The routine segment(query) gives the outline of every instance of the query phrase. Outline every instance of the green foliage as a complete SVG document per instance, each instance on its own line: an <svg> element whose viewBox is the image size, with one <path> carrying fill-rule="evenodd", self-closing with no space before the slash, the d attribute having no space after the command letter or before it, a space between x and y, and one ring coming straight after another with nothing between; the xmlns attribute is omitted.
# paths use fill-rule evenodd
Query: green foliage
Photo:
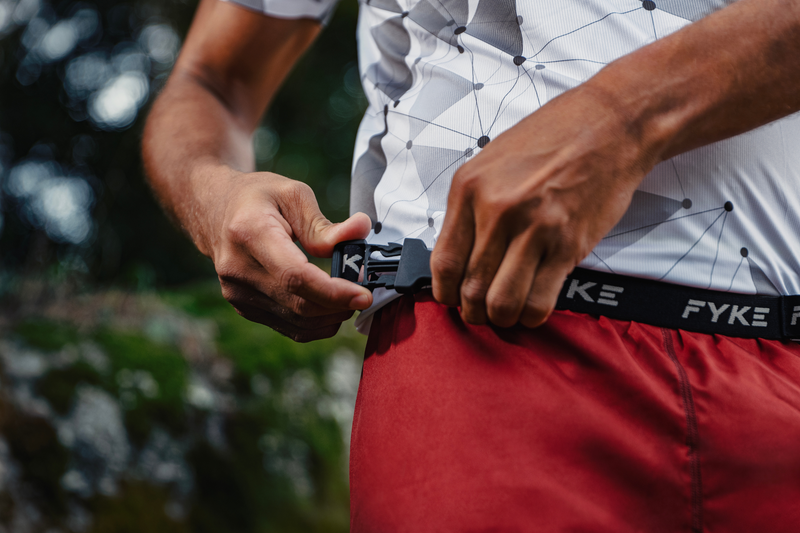
<svg viewBox="0 0 800 533"><path fill-rule="evenodd" d="M183 289L179 292L168 292L163 295L166 301L194 316L213 320L219 330L217 342L220 352L231 358L234 363L236 371L249 380L254 374L264 374L271 378L280 379L288 372L304 368L320 372L330 354L340 347L347 347L358 353L363 352L365 338L346 329L342 331L333 339L326 339L304 344L297 343L262 325L245 320L221 297L218 283L201 283Z"/></svg>
<svg viewBox="0 0 800 533"><path fill-rule="evenodd" d="M149 396L144 390L137 392L137 400L147 405L167 411L176 411L175 416L179 417L182 404L188 369L188 364L177 347L168 344L154 342L140 334L104 329L92 337L110 354L113 354L111 361L113 374L117 376L116 393L126 386L120 382L120 372L145 371L151 375L157 385L155 389Z"/></svg>
<svg viewBox="0 0 800 533"><path fill-rule="evenodd" d="M81 361L64 369L52 369L36 383L36 392L47 400L52 408L60 415L66 415L71 408L76 389L80 384L101 385L102 379L98 372L86 362Z"/></svg>
<svg viewBox="0 0 800 533"><path fill-rule="evenodd" d="M197 3L184 0L113 0L98 3L40 0L37 24L40 30L72 17L77 9L97 10L99 27L62 58L30 67L37 57L22 44L28 21L7 27L0 48L0 200L0 295L23 300L6 281L24 273L68 284L78 279L92 287L111 284L132 289L126 298L136 302L157 288L172 287L159 303L169 311L164 319L149 316L146 305L131 322L128 311L99 306L92 320L80 313L52 315L53 304L23 315L8 315L0 304L0 341L10 339L3 357L27 357L32 349L47 368L39 376L13 377L0 364L0 428L21 474L20 485L0 490L0 526L6 527L31 504L45 514L41 531L69 529L62 522L71 505L83 506L92 516L91 533L146 531L259 533L300 531L343 532L348 529L348 493L341 423L319 408L332 399L326 378L332 355L344 349L360 355L365 341L348 323L334 339L299 345L263 326L245 321L221 298L211 265L164 216L141 175L140 140L147 104L128 128L101 130L86 114L88 95L77 101L64 80L71 60L101 56L109 66L127 48L147 55L138 38L146 27L166 23L184 38ZM258 170L279 172L313 186L323 212L334 222L346 218L353 144L365 103L356 66L355 28L358 2L341 2L331 24L291 74L256 135ZM63 477L79 465L79 452L62 443L56 426L72 415L85 389L94 389L116 401L134 458L162 432L181 445L194 480L190 493L179 496L176 486L126 470L116 494L87 496L64 488ZM14 196L5 188L11 170L26 161L53 163L56 177L79 178L91 186L92 233L79 246L58 239L32 213L34 200ZM146 324L176 316L210 335L203 360L198 363L177 338L157 335ZM151 59L142 73L147 79L150 103L163 85L171 67ZM44 417L28 415L12 398L21 390L30 391L52 411ZM192 396L197 375L214 391L213 407ZM184 518L175 520L163 510L178 498L184 506ZM107 360L105 367L84 354L86 346L95 346ZM230 376L217 377L215 368L230 369ZM67 300L60 307L79 308L80 302ZM182 325L162 322L156 325L179 330Z"/></svg>
<svg viewBox="0 0 800 533"><path fill-rule="evenodd" d="M26 343L32 347L44 350L51 351L56 350L67 344L73 344L77 342L78 336L78 332L75 326L48 320L44 320L39 318L35 318L19 323L13 330L14 333L22 338Z"/></svg>
<svg viewBox="0 0 800 533"><path fill-rule="evenodd" d="M45 503L45 510L57 516L64 513L66 505L66 496L60 484L61 478L66 471L69 455L67 451L59 441L55 429L45 418L21 413L13 413L3 425L2 432L8 443L11 452L20 462L23 472L23 478L41 498Z"/></svg>
<svg viewBox="0 0 800 533"><path fill-rule="evenodd" d="M168 517L164 511L169 501L169 493L164 489L140 482L128 482L122 488L120 497L108 497L98 496L90 504L90 508L94 511L93 522L89 533L189 533L187 526Z"/></svg>
<svg viewBox="0 0 800 533"><path fill-rule="evenodd" d="M346 449L340 424L323 407L335 399L327 377L334 353L361 353L365 341L348 323L336 338L307 344L294 343L263 326L243 320L221 297L216 283L203 283L167 293L164 297L127 295L70 300L70 305L94 310L66 314L89 322L68 322L64 317L12 320L5 334L0 320L0 335L10 340L5 349L19 352L0 353L0 360L19 357L8 378L0 366L0 377L12 383L0 392L0 430L7 440L12 458L21 465L22 482L51 524L60 524L76 501L92 515L90 532L162 531L231 533L346 532L349 524ZM118 478L118 490L112 494L75 492L64 484L65 475L87 467L87 480L101 459L83 445L63 444L58 420L70 420L93 388L92 398L111 398L118 406L118 417L131 447L130 468L158 434L166 434L181 448L182 459L191 471L191 490L178 498L182 511L177 516L164 511L175 505L176 485L157 480L154 472L127 471ZM13 400L19 378L27 381L36 398L46 402L58 417L25 415ZM207 332L203 363L191 365L184 339L198 332ZM9 524L21 507L0 488L0 526ZM212 389L210 398L192 398L198 377ZM38 357L45 367L36 375L29 357ZM215 378L215 368L229 369ZM125 302L117 309L108 302Z"/></svg>

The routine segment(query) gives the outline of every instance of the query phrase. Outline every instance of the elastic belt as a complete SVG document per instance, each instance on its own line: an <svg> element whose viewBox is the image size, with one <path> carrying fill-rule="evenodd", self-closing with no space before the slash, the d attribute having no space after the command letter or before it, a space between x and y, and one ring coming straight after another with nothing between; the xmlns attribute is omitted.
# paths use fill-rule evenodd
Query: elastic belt
<svg viewBox="0 0 800 533"><path fill-rule="evenodd" d="M790 338L800 338L800 296L780 296L776 297L740 294L694 288L638 278L577 268L568 277L559 296L556 309L600 315L615 319L644 323L659 327L747 338L781 339Z"/></svg>
<svg viewBox="0 0 800 533"><path fill-rule="evenodd" d="M604 316L614 319L639 322L659 327L746 338L781 339L800 339L800 295L786 296L770 296L748 295L688 287L634 277L576 268L566 279L557 301L556 309ZM363 241L348 241L337 245L333 255L332 275L358 283L372 290L381 287L404 293L415 292L431 284L431 276L429 264L430 252L422 240L406 239L403 244L371 245Z"/></svg>

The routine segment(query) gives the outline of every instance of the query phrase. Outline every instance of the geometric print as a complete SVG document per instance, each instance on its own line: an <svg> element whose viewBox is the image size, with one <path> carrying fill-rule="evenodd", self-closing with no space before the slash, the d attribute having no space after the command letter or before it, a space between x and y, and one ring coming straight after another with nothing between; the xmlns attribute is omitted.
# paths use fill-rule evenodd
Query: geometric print
<svg viewBox="0 0 800 533"><path fill-rule="evenodd" d="M609 63L734 2L731 0L362 0L358 31L360 71L369 106L357 136L351 191L351 211L367 212L373 222L372 243L400 242L409 237L422 239L432 248L441 230L451 181L457 169L499 135L555 97L587 80ZM581 267L717 290L766 295L800 293L800 120L791 116L748 133L688 152L656 166L639 187L626 214L583 262ZM317 15L330 12L333 2L306 1ZM269 0L274 15L277 4L296 5L299 0Z"/></svg>

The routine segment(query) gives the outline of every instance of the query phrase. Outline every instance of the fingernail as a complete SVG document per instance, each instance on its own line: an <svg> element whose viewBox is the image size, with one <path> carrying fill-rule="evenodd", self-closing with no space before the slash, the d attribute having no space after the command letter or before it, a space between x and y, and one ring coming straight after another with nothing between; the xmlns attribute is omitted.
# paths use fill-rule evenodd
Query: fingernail
<svg viewBox="0 0 800 533"><path fill-rule="evenodd" d="M350 303L350 309L366 309L370 304L370 299L368 295L362 294L352 299Z"/></svg>

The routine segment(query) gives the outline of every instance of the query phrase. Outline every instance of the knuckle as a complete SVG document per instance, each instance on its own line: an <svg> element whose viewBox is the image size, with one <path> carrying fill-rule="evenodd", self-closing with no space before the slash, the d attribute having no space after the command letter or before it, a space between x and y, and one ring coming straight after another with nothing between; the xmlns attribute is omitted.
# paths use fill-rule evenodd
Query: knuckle
<svg viewBox="0 0 800 533"><path fill-rule="evenodd" d="M301 195L302 196L313 195L313 189L309 185L304 182L298 181L293 182L295 194Z"/></svg>
<svg viewBox="0 0 800 533"><path fill-rule="evenodd" d="M491 212L500 217L505 217L514 216L518 210L519 202L517 198L509 197L505 195L500 195L498 194L486 199L486 203Z"/></svg>
<svg viewBox="0 0 800 533"><path fill-rule="evenodd" d="M221 293L224 299L233 305L240 303L245 303L247 300L248 292L247 288L241 285L232 278L224 278L221 276L219 277L220 283Z"/></svg>
<svg viewBox="0 0 800 533"><path fill-rule="evenodd" d="M274 190L277 195L286 197L284 196L292 195L298 182L288 179L284 179L279 182L275 186Z"/></svg>
<svg viewBox="0 0 800 533"><path fill-rule="evenodd" d="M311 187L305 183L299 181L291 180L282 184L281 191L284 197L297 204L304 202L309 196L313 197L313 191Z"/></svg>
<svg viewBox="0 0 800 533"><path fill-rule="evenodd" d="M223 257L215 262L215 269L223 289L232 282L240 277L241 268L238 262L231 257Z"/></svg>
<svg viewBox="0 0 800 533"><path fill-rule="evenodd" d="M454 175L451 187L456 191L471 192L475 191L477 189L480 182L480 174L476 172L472 171L465 167L461 167Z"/></svg>
<svg viewBox="0 0 800 533"><path fill-rule="evenodd" d="M554 247L558 249L564 249L569 247L569 235L559 223L550 218L543 217L535 222L535 236L550 242L554 243Z"/></svg>
<svg viewBox="0 0 800 533"><path fill-rule="evenodd" d="M455 173L452 180L452 186L459 186L463 187L469 180L472 174L468 171L466 166L461 166Z"/></svg>
<svg viewBox="0 0 800 533"><path fill-rule="evenodd" d="M558 220L552 221L548 229L557 235L561 248L572 250L578 246L581 240L579 235L569 219L564 220Z"/></svg>
<svg viewBox="0 0 800 533"><path fill-rule="evenodd" d="M225 235L229 241L238 244L243 244L249 242L257 232L258 219L243 214L239 214L231 219L227 224L225 228Z"/></svg>
<svg viewBox="0 0 800 533"><path fill-rule="evenodd" d="M520 308L520 302L511 295L490 294L487 298L487 314L492 322L500 326L506 327L514 325L518 319Z"/></svg>
<svg viewBox="0 0 800 533"><path fill-rule="evenodd" d="M226 301L231 302L236 299L237 294L238 290L236 286L229 283L220 277L220 282L221 292L223 297Z"/></svg>
<svg viewBox="0 0 800 533"><path fill-rule="evenodd" d="M487 285L484 281L477 278L469 278L462 283L461 292L462 301L463 301L471 305L480 305L484 304L487 290Z"/></svg>
<svg viewBox="0 0 800 533"><path fill-rule="evenodd" d="M587 255L591 252L591 248L587 249L583 242L569 235L565 235L550 251L549 253L552 258L553 263L573 267L577 265Z"/></svg>
<svg viewBox="0 0 800 533"><path fill-rule="evenodd" d="M314 307L311 303L304 299L296 298L292 303L292 310L297 316L302 318L304 323L313 316ZM308 324L309 326L313 325L310 321Z"/></svg>
<svg viewBox="0 0 800 533"><path fill-rule="evenodd" d="M454 278L461 276L464 269L464 263L454 254L446 252L435 253L431 259L431 268L433 276L445 281L450 281Z"/></svg>
<svg viewBox="0 0 800 533"><path fill-rule="evenodd" d="M280 280L280 285L285 288L288 292L294 294L301 290L305 285L306 280L303 271L297 268L288 268L282 274Z"/></svg>
<svg viewBox="0 0 800 533"><path fill-rule="evenodd" d="M536 327L541 325L545 322L552 312L552 307L538 302L528 302L526 305L522 321L525 326L530 327Z"/></svg>

